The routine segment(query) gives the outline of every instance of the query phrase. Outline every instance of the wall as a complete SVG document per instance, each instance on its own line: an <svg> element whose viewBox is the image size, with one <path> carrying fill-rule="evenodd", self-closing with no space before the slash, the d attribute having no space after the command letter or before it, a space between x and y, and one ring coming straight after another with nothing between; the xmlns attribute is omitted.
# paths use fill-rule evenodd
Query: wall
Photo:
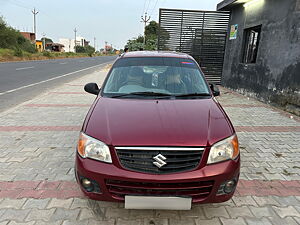
<svg viewBox="0 0 300 225"><path fill-rule="evenodd" d="M281 107L298 115L300 114L300 33L300 0L262 0L245 8L241 4L231 9L231 19L229 25L229 30L231 25L238 24L238 32L236 40L227 40L222 80L223 85L249 95L254 96L264 101L281 106ZM262 25L260 42L258 50L257 60L255 64L246 64L242 63L243 47L243 29L258 25Z"/></svg>

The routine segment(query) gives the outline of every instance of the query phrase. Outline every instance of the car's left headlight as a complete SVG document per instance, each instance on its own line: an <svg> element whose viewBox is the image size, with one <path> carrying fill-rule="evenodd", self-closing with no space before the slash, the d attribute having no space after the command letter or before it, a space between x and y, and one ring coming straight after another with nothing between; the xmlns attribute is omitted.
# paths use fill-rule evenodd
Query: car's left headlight
<svg viewBox="0 0 300 225"><path fill-rule="evenodd" d="M238 139L236 135L234 135L214 144L211 148L210 151L208 158L207 164L210 164L220 162L231 159L233 160L237 158L239 154L239 148Z"/></svg>
<svg viewBox="0 0 300 225"><path fill-rule="evenodd" d="M110 151L108 146L104 143L85 134L81 132L79 138L77 149L77 151L81 157L85 158L89 158L109 163L113 163L112 162Z"/></svg>

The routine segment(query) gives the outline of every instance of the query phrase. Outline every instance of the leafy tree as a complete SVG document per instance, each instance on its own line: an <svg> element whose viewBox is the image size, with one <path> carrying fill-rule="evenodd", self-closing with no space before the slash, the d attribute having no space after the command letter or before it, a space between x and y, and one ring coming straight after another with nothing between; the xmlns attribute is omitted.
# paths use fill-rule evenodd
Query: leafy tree
<svg viewBox="0 0 300 225"><path fill-rule="evenodd" d="M143 39L144 39L143 36L141 36L141 35L137 37L127 41L126 47L128 47L129 51L139 51L139 50L144 48Z"/></svg>
<svg viewBox="0 0 300 225"><path fill-rule="evenodd" d="M86 46L76 46L76 53L86 53L90 56L92 56L92 55L95 51L95 50L92 46L88 45Z"/></svg>
<svg viewBox="0 0 300 225"><path fill-rule="evenodd" d="M46 44L51 43L53 43L52 39L46 37L44 38L45 37L41 38L41 41ZM44 41L45 39L45 43Z"/></svg>
<svg viewBox="0 0 300 225"><path fill-rule="evenodd" d="M158 36L159 25L156 21L152 21L145 27L145 31L146 43L149 40L156 40Z"/></svg>
<svg viewBox="0 0 300 225"><path fill-rule="evenodd" d="M81 46L76 46L75 49L76 49L76 53L85 53L86 52L85 47Z"/></svg>
<svg viewBox="0 0 300 225"><path fill-rule="evenodd" d="M158 40L159 25L156 21L152 21L146 26L144 35L145 35L145 45L143 44L144 40L144 36L140 35L136 38L131 39L127 41L126 47L128 47L130 52L131 51L137 51L141 49L148 50L157 50ZM163 37L160 44L165 50L166 42L169 38L169 34L165 29L161 28L160 31L160 35Z"/></svg>
<svg viewBox="0 0 300 225"><path fill-rule="evenodd" d="M15 55L21 55L21 51L24 51L32 53L36 52L35 45L21 35L20 32L8 26L2 17L0 17L0 48L12 49L15 50Z"/></svg>
<svg viewBox="0 0 300 225"><path fill-rule="evenodd" d="M88 45L86 47L85 45L85 50L88 55L90 56L94 55L92 54L95 53L95 48L91 47L93 46Z"/></svg>

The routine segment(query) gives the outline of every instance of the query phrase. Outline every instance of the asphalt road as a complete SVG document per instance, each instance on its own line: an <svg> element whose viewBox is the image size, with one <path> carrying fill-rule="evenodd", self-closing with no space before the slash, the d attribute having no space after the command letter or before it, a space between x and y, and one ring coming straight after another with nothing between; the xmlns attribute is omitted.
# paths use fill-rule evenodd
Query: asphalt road
<svg viewBox="0 0 300 225"><path fill-rule="evenodd" d="M101 64L111 62L117 57L115 56L100 56L102 57L78 58L59 59L51 60L32 61L20 62L16 62L0 63L0 111L3 111L23 102L31 99L47 89L72 80L97 70Z"/></svg>

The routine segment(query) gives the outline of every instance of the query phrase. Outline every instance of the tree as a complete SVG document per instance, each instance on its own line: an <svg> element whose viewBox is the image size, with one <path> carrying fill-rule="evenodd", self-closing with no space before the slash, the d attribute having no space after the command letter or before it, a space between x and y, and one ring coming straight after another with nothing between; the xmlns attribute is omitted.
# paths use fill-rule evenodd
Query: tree
<svg viewBox="0 0 300 225"><path fill-rule="evenodd" d="M0 17L0 48L12 49L16 51L19 56L23 50L24 51L32 53L36 52L35 45L33 44L28 40L22 36L20 32L8 26L2 17Z"/></svg>
<svg viewBox="0 0 300 225"><path fill-rule="evenodd" d="M143 36L139 35L141 36L139 36L136 38L131 39L127 41L126 47L128 47L129 51L139 51L139 50L144 48L143 40Z"/></svg>
<svg viewBox="0 0 300 225"><path fill-rule="evenodd" d="M86 46L76 46L76 53L86 53L90 56L92 56L95 51L95 50L92 46L88 45Z"/></svg>
<svg viewBox="0 0 300 225"><path fill-rule="evenodd" d="M41 41L46 44L51 43L53 43L52 39L46 37L44 38L45 37L41 38ZM45 40L45 41L44 42L44 40Z"/></svg>
<svg viewBox="0 0 300 225"><path fill-rule="evenodd" d="M143 42L144 36L141 35L136 38L131 39L127 41L126 47L128 47L130 52L131 51L137 51L141 49L148 50L157 50L158 41L159 25L156 21L152 21L145 27L145 31L144 33L146 42L144 46ZM169 34L168 33L165 29L161 28L160 30L160 34L161 34L163 38L161 40L160 46L165 46L166 42L169 38Z"/></svg>

